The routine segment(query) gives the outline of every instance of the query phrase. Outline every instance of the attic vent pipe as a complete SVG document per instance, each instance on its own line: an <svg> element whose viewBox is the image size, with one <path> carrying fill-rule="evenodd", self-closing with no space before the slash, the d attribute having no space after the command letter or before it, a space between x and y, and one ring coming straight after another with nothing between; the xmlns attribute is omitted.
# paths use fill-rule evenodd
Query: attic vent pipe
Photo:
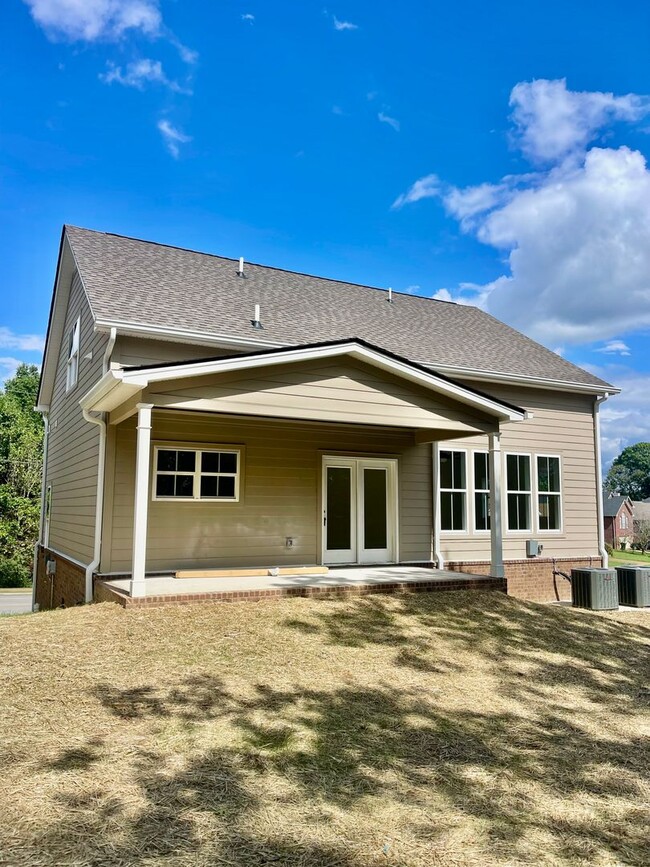
<svg viewBox="0 0 650 867"><path fill-rule="evenodd" d="M239 277L243 277L244 275L244 258L240 256L239 261L239 266L238 271L237 273Z"/></svg>
<svg viewBox="0 0 650 867"><path fill-rule="evenodd" d="M387 299L389 303L392 303L392 288L389 287L388 290L388 299Z"/></svg>
<svg viewBox="0 0 650 867"><path fill-rule="evenodd" d="M251 321L252 326L257 329L262 329L263 327L260 318L260 305L256 303L254 310L254 317Z"/></svg>

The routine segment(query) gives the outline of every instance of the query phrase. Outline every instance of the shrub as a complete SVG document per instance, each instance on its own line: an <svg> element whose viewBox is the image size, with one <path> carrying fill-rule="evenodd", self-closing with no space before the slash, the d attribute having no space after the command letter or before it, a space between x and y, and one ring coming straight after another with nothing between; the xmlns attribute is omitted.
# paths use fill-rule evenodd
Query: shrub
<svg viewBox="0 0 650 867"><path fill-rule="evenodd" d="M13 559L5 558L0 558L0 588L4 588L27 587L31 586L32 578L31 572L27 566Z"/></svg>
<svg viewBox="0 0 650 867"><path fill-rule="evenodd" d="M605 544L605 548L606 552L609 556L613 556L615 552L614 551L613 547L609 544Z"/></svg>

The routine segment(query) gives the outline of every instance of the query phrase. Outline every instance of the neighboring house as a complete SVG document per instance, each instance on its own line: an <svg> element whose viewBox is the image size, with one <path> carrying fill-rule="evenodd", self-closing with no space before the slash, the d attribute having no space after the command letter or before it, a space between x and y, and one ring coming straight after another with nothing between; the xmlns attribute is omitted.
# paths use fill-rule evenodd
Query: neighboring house
<svg viewBox="0 0 650 867"><path fill-rule="evenodd" d="M631 547L634 537L634 508L632 500L628 496L610 495L604 499L604 520L605 542L615 549Z"/></svg>
<svg viewBox="0 0 650 867"><path fill-rule="evenodd" d="M650 498L640 501L632 501L634 515L634 519L640 521L650 521Z"/></svg>
<svg viewBox="0 0 650 867"><path fill-rule="evenodd" d="M43 518L34 597L42 608L92 600L95 575L127 574L133 596L146 594L145 574L197 567L268 567L297 564L420 564L508 578L509 593L532 599L555 599L555 571L602 561L603 547L598 426L598 404L616 389L476 308L326 279L67 226L62 238L39 394L39 407L47 422ZM543 544L542 554L534 557L531 539ZM564 597L569 588L558 578Z"/></svg>

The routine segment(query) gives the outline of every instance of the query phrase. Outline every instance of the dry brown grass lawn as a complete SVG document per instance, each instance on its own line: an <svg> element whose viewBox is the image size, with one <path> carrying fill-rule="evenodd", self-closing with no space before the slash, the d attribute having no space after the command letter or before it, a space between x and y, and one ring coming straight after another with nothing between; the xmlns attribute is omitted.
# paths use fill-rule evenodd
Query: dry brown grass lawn
<svg viewBox="0 0 650 867"><path fill-rule="evenodd" d="M442 593L338 601L292 600L129 612L109 604L0 620L0 863L4 865L172 865L404 867L439 865L649 865L648 735L650 618L646 613L619 614L612 618L518 602L496 593Z"/></svg>

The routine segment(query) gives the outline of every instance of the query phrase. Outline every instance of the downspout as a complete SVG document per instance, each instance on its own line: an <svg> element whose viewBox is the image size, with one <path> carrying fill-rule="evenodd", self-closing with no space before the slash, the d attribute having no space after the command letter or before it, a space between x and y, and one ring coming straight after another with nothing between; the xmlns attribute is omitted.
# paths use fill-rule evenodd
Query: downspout
<svg viewBox="0 0 650 867"><path fill-rule="evenodd" d="M36 590L39 550L44 541L45 514L46 502L46 482L48 451L49 433L49 417L48 412L43 411L42 415L44 424L43 459L41 479L41 508L39 528L39 536L34 546L33 553L32 598L31 610L34 611L36 600Z"/></svg>
<svg viewBox="0 0 650 867"><path fill-rule="evenodd" d="M99 426L99 443L98 466L96 497L93 561L85 568L85 603L90 603L93 599L93 576L101 561L101 549L103 516L105 469L106 447L106 424L104 412L93 416L88 410L83 409L83 416L86 421ZM118 330L112 326L108 342L104 353L102 365L102 375L108 372L110 362L110 358L115 345Z"/></svg>
<svg viewBox="0 0 650 867"><path fill-rule="evenodd" d="M441 543L440 538L441 532L440 509L440 482L439 443L435 441L432 445L432 505L433 529L433 557L435 558L438 570L444 570L445 566L445 562L441 550Z"/></svg>
<svg viewBox="0 0 650 867"><path fill-rule="evenodd" d="M602 560L602 564L604 568L608 568L608 555L605 548L604 533L602 467L601 449L600 418L599 412L600 404L604 402L609 396L609 392L596 398L594 405L594 434L596 469L597 497L598 543L598 550Z"/></svg>

